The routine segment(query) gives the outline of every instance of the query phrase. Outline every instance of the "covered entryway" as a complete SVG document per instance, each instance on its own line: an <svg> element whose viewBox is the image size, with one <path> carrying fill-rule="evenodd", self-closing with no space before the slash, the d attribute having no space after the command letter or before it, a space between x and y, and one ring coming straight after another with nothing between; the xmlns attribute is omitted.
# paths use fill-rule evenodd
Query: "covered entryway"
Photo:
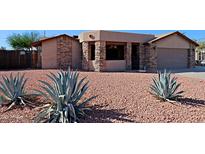
<svg viewBox="0 0 205 154"><path fill-rule="evenodd" d="M183 69L188 68L188 51L187 49L171 48L158 48L157 51L157 69Z"/></svg>

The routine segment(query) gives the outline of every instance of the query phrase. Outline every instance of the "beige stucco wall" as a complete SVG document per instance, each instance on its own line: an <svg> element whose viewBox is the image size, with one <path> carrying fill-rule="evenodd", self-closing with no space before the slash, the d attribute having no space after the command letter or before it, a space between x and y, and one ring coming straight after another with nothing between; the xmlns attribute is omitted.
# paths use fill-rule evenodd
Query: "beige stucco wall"
<svg viewBox="0 0 205 154"><path fill-rule="evenodd" d="M45 41L42 44L42 54L41 52L42 58L42 67L43 69L54 68L58 68L57 59L57 39L53 39ZM81 69L81 46L79 42L75 40L72 40L72 68L77 69Z"/></svg>
<svg viewBox="0 0 205 154"><path fill-rule="evenodd" d="M105 63L105 71L125 71L126 69L126 60L106 60Z"/></svg>
<svg viewBox="0 0 205 154"><path fill-rule="evenodd" d="M138 34L130 33L118 32L108 31L98 30L100 31L96 31L84 32L79 35L80 41L80 42L89 41L102 41L119 42L133 42L142 43L150 40L156 37L154 35L142 34Z"/></svg>
<svg viewBox="0 0 205 154"><path fill-rule="evenodd" d="M52 40L48 40L42 43L42 68L44 69L53 68L57 68L57 40L55 39L50 39Z"/></svg>
<svg viewBox="0 0 205 154"><path fill-rule="evenodd" d="M75 69L81 69L81 53L82 49L81 45L78 41L72 40L72 67Z"/></svg>
<svg viewBox="0 0 205 154"><path fill-rule="evenodd" d="M156 46L162 48L176 48L189 49L190 47L190 43L186 40L180 36L176 34L174 35L173 35L158 41L158 42L155 43Z"/></svg>
<svg viewBox="0 0 205 154"><path fill-rule="evenodd" d="M104 71L112 71L110 72L115 71L125 71L126 69L126 61L124 60L106 60L105 62ZM91 61L90 59L89 64L89 71L94 71L95 69L95 60Z"/></svg>

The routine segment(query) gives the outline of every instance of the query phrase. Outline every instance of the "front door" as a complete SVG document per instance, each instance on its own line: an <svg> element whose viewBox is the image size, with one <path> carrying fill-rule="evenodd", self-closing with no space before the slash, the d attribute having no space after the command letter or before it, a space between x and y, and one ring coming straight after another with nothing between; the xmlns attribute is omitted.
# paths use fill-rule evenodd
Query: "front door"
<svg viewBox="0 0 205 154"><path fill-rule="evenodd" d="M139 70L139 57L140 59L139 52L139 45L135 44L133 44L132 47L132 70Z"/></svg>

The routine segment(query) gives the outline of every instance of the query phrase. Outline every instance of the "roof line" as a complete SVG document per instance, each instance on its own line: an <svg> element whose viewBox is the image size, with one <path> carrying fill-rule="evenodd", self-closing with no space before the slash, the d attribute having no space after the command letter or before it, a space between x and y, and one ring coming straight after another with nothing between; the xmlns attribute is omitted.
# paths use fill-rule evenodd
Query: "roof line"
<svg viewBox="0 0 205 154"><path fill-rule="evenodd" d="M173 32L169 33L168 33L155 38L155 39L149 41L146 43L153 43L168 37L175 34L179 35L188 41L192 43L197 46L199 46L199 44L191 39L185 35L178 31Z"/></svg>
<svg viewBox="0 0 205 154"><path fill-rule="evenodd" d="M32 43L32 46L35 46L40 44L45 41L57 38L63 36L65 36L77 41L77 39L66 34L61 34L59 35L47 38L42 39L38 41Z"/></svg>

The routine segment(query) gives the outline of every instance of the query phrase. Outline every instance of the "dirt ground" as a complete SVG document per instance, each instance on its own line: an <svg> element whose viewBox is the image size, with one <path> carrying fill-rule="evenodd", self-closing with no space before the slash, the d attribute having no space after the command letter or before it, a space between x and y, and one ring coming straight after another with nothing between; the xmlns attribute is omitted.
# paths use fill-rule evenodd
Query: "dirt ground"
<svg viewBox="0 0 205 154"><path fill-rule="evenodd" d="M83 119L81 119L81 122L90 122L94 123L97 122L101 123L118 122L152 123L156 123L158 122L162 123L175 122L205 122L205 80L178 76L178 81L182 83L181 89L185 90L184 96L180 102L180 103L173 104L166 102L161 102L154 97L149 93L149 87L152 80L151 80L154 74L148 73L107 73L85 72L80 72L81 77L87 76L90 82L90 86L86 96L87 97L95 95L98 97L90 103L93 105L92 111L88 112L86 117ZM34 109L24 108L23 110L18 108L5 113L2 112L6 109L4 107L0 109L0 122L26 122L24 123L31 122L34 117L39 111L38 109ZM26 70L24 71L13 71L13 73L26 73L26 77L29 77L29 79L27 87L29 91L34 88L38 88L38 80L48 80L45 74L51 71L56 73L56 70ZM12 71L0 71L0 76L9 74Z"/></svg>

